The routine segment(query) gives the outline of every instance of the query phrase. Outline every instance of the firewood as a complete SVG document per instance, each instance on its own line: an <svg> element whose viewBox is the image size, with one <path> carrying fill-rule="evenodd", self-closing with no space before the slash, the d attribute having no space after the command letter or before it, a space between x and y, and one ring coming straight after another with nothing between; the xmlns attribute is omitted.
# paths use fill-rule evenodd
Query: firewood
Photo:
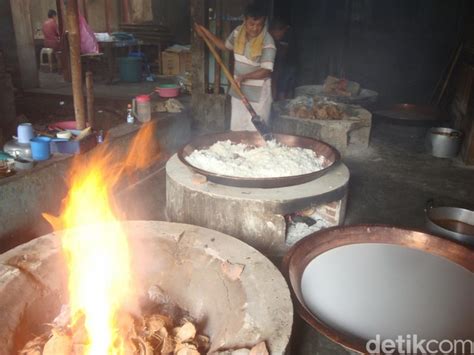
<svg viewBox="0 0 474 355"><path fill-rule="evenodd" d="M260 342L260 343L254 346L250 351L250 355L269 355L265 342Z"/></svg>
<svg viewBox="0 0 474 355"><path fill-rule="evenodd" d="M73 342L70 336L66 334L53 329L52 332L52 336L46 343L43 350L43 355L71 354L73 347Z"/></svg>
<svg viewBox="0 0 474 355"><path fill-rule="evenodd" d="M161 350L161 354L164 355L169 354L173 354L176 346L176 344L175 340L171 337L167 337L163 340L163 344Z"/></svg>
<svg viewBox="0 0 474 355"><path fill-rule="evenodd" d="M123 355L135 355L139 354L141 355L139 350L139 346L132 341L125 341L124 344Z"/></svg>
<svg viewBox="0 0 474 355"><path fill-rule="evenodd" d="M20 353L19 351L19 355L42 355L42 353L41 348L33 348L29 349L23 349Z"/></svg>
<svg viewBox="0 0 474 355"><path fill-rule="evenodd" d="M206 354L210 347L210 341L209 337L202 335L197 335L195 338L196 343L199 350L204 353Z"/></svg>
<svg viewBox="0 0 474 355"><path fill-rule="evenodd" d="M185 342L193 339L196 335L196 329L194 325L190 322L186 322L183 326L179 328L176 334L176 339L180 342Z"/></svg>
<svg viewBox="0 0 474 355"><path fill-rule="evenodd" d="M140 355L153 355L154 353L153 347L146 341L142 339L138 339L137 341L139 350L138 353ZM136 352L131 354L136 354Z"/></svg>
<svg viewBox="0 0 474 355"><path fill-rule="evenodd" d="M40 355L42 354L42 350L46 341L47 341L49 337L49 333L47 333L33 339L33 340L29 341L19 353L19 355Z"/></svg>
<svg viewBox="0 0 474 355"><path fill-rule="evenodd" d="M179 355L200 355L200 354L195 345L186 343L180 343L178 344L177 344L175 349L174 354Z"/></svg>
<svg viewBox="0 0 474 355"><path fill-rule="evenodd" d="M172 322L170 318L163 315L161 315L155 314L145 320L146 326L148 331L153 334L154 333L160 330L161 328L166 327L170 327L172 326Z"/></svg>

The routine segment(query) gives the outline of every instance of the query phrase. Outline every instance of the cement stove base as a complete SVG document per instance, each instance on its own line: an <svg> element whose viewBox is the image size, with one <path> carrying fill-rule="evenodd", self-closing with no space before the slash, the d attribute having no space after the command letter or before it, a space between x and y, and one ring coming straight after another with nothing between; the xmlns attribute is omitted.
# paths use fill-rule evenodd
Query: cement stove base
<svg viewBox="0 0 474 355"><path fill-rule="evenodd" d="M293 320L293 309L288 287L283 277L273 264L259 252L238 240L218 232L195 226L155 221L130 221L121 223L131 244L132 269L138 294L146 293L152 285L158 285L178 305L189 313L201 330L211 338L211 349L217 352L235 348L250 347L264 340L271 354L284 354L290 338ZM48 324L59 314L61 305L67 303L67 270L60 242L64 232L60 231L36 239L0 255L0 309L2 316L0 327L0 354L16 354L34 334L42 334L50 329ZM241 273L235 273L236 267Z"/></svg>
<svg viewBox="0 0 474 355"><path fill-rule="evenodd" d="M326 214L332 225L340 225L344 221L349 177L349 170L344 164L340 163L320 178L303 184L292 186L266 189L233 187L202 180L202 176L196 174L174 155L168 161L166 167L167 218L174 222L189 223L216 230L233 236L249 244L268 256L283 256L290 246L286 243L287 229L285 215L316 206L319 214Z"/></svg>

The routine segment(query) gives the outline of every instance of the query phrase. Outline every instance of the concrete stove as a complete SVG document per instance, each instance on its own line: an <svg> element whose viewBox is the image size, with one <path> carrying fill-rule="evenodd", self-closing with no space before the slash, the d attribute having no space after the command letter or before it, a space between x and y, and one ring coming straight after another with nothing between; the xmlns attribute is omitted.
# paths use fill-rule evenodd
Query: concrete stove
<svg viewBox="0 0 474 355"><path fill-rule="evenodd" d="M132 254L132 271L140 293L145 293L156 284L177 304L189 313L203 333L210 336L212 353L252 346L264 340L271 354L284 354L290 338L293 320L293 309L288 287L283 277L273 264L259 252L238 240L218 232L190 225L151 221L133 221L122 224L129 238ZM67 271L60 243L62 232L55 232L14 248L0 256L0 310L2 317L0 328L1 354L16 354L26 342L32 339L32 334L42 334L49 329L48 324L59 314L61 306L67 303Z"/></svg>
<svg viewBox="0 0 474 355"><path fill-rule="evenodd" d="M273 111L272 128L275 133L282 133L307 137L323 141L333 146L342 154L363 148L367 148L369 144L370 134L372 123L372 114L367 110L359 106L351 106L351 114L347 117L339 120L323 119L308 119L290 116L286 107L290 100L284 100L273 103Z"/></svg>
<svg viewBox="0 0 474 355"><path fill-rule="evenodd" d="M276 188L249 188L228 186L207 181L205 177L196 173L179 160L178 155L173 155L166 164L167 215L170 221L194 224L219 231L233 236L251 245L266 255L273 256L282 256L295 241L294 237L290 244L287 236L288 228L286 216L293 213L313 207L318 215L331 226L340 225L344 221L349 177L349 170L344 164L339 163L324 175L312 181L298 185Z"/></svg>

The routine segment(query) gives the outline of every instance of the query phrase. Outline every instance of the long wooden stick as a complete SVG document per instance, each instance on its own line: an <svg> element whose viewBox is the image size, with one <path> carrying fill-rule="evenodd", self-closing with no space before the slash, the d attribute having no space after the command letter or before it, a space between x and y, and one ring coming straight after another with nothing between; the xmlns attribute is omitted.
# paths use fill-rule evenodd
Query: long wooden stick
<svg viewBox="0 0 474 355"><path fill-rule="evenodd" d="M447 86L450 80L453 71L455 66L456 66L457 62L462 51L463 46L463 42L461 42L458 47L454 58L450 66L448 71L447 76L444 82L439 95L435 104L436 104L437 107L439 105L441 101Z"/></svg>
<svg viewBox="0 0 474 355"><path fill-rule="evenodd" d="M258 116L239 86L236 82L233 76L224 64L220 56L216 50L213 45L199 27L195 25L195 28L198 33L205 42L211 52L214 56L217 63L221 66L222 70L227 78L232 87L235 91L240 97L246 107L249 111L252 117Z"/></svg>

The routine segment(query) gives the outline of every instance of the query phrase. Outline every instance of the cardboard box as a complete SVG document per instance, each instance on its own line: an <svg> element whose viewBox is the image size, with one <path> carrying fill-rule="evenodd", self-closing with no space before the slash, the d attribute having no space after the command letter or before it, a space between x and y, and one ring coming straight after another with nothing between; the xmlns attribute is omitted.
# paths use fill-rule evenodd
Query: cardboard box
<svg viewBox="0 0 474 355"><path fill-rule="evenodd" d="M165 51L162 54L162 75L175 75L182 74L186 72L191 70L192 65L191 60L191 53L188 51L177 52Z"/></svg>

